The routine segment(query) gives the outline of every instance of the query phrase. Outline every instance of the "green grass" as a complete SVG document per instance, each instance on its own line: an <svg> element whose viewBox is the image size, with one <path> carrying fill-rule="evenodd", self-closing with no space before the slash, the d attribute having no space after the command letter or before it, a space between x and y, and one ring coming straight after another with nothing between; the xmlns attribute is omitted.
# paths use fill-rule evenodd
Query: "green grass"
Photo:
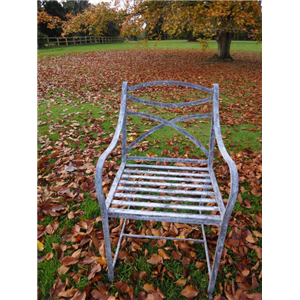
<svg viewBox="0 0 300 300"><path fill-rule="evenodd" d="M39 49L38 51L38 55L59 55L69 53L77 52L100 51L123 50L149 49L153 49L194 50L200 50L200 46L199 42L189 42L186 40L166 40L162 41L148 41L144 47L142 42L130 42L110 44L96 45L87 45L67 46L55 47L57 48ZM262 44L254 41L232 41L231 46L232 51L240 50L245 51L262 51ZM209 41L208 44L209 49L213 50L217 49L217 41Z"/></svg>

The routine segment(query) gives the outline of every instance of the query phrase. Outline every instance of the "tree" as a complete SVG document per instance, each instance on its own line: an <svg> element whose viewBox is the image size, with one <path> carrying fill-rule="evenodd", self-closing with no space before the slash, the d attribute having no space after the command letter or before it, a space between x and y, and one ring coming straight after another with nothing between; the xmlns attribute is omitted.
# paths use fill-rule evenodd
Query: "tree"
<svg viewBox="0 0 300 300"><path fill-rule="evenodd" d="M75 16L70 16L70 19L63 24L62 27L63 31L62 36L73 34L80 34L99 35L108 34L108 32L113 32L114 36L116 34L115 30L119 30L119 14L116 9L110 7L108 3L102 2L96 5L91 5L80 14L78 14ZM114 31L113 27L116 27Z"/></svg>
<svg viewBox="0 0 300 300"><path fill-rule="evenodd" d="M147 28L148 37L160 38L160 34L154 32L159 24L161 32L165 32L172 36L181 34L184 30L190 33L195 37L203 36L199 41L205 42L215 37L218 44L217 57L224 59L231 59L230 50L231 41L235 32L247 32L248 36L255 40L260 40L262 27L262 10L260 1L162 1L144 1L142 0L135 3L131 12L127 14L122 27L121 34L125 36L135 34L141 35Z"/></svg>
<svg viewBox="0 0 300 300"><path fill-rule="evenodd" d="M78 15L76 14L81 13L85 10L83 9L87 9L89 5L90 5L88 0L83 1L81 0L74 0L70 1L64 1L63 0L62 5L65 10L66 14Z"/></svg>

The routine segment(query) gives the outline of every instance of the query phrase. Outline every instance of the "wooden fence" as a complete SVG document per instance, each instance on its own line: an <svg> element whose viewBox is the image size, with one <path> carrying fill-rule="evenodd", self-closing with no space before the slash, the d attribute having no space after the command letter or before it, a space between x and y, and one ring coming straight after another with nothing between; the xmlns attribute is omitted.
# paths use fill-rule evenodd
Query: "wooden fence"
<svg viewBox="0 0 300 300"><path fill-rule="evenodd" d="M125 41L125 38L117 37L92 36L78 36L76 37L65 37L67 38L59 37L52 37L38 38L38 48L58 47L61 46L84 45L91 44L103 44L120 43Z"/></svg>

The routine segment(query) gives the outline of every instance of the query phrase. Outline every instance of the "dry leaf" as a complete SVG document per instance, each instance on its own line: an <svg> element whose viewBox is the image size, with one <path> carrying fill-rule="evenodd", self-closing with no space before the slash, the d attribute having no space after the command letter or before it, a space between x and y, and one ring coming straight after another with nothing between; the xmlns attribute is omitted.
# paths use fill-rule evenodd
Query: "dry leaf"
<svg viewBox="0 0 300 300"><path fill-rule="evenodd" d="M58 295L60 297L71 297L77 292L75 291L79 291L74 287L71 287L71 288L65 291L60 292Z"/></svg>
<svg viewBox="0 0 300 300"><path fill-rule="evenodd" d="M97 265L93 265L92 268L91 267L87 274L87 278L88 280L92 279L95 275L96 273L101 271L101 265L99 264L95 264Z"/></svg>
<svg viewBox="0 0 300 300"><path fill-rule="evenodd" d="M147 284L144 284L143 288L147 293L151 293L155 291L156 290L154 286L152 285L154 284L150 284L146 283Z"/></svg>
<svg viewBox="0 0 300 300"><path fill-rule="evenodd" d="M199 292L195 289L195 287L191 285L188 285L179 293L183 296L187 298L192 298L197 296Z"/></svg>
<svg viewBox="0 0 300 300"><path fill-rule="evenodd" d="M182 279L180 279L176 281L176 285L179 287L181 287L185 285L186 284L186 280Z"/></svg>
<svg viewBox="0 0 300 300"><path fill-rule="evenodd" d="M69 266L75 264L78 262L78 258L75 258L70 256L66 256L64 257L59 261L62 263L64 264L62 265Z"/></svg>
<svg viewBox="0 0 300 300"><path fill-rule="evenodd" d="M38 251L43 251L44 250L44 246L43 243L41 243L38 239L37 242L37 247Z"/></svg>
<svg viewBox="0 0 300 300"><path fill-rule="evenodd" d="M166 252L164 249L158 249L158 252L160 256L164 259L169 260L170 258L170 257Z"/></svg>
<svg viewBox="0 0 300 300"><path fill-rule="evenodd" d="M160 255L154 254L152 254L150 259L147 260L148 263L155 265L161 263L163 263L163 259Z"/></svg>

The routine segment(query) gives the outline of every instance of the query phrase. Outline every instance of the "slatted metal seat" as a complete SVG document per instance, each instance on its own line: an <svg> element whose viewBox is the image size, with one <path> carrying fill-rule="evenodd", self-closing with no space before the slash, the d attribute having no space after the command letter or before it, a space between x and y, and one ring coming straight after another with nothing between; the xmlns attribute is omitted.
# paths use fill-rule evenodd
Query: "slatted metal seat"
<svg viewBox="0 0 300 300"><path fill-rule="evenodd" d="M210 280L207 292L211 300L215 284L220 260L229 220L237 197L238 189L238 174L235 164L228 154L223 143L220 130L219 115L219 84L214 84L212 89L189 83L173 81L155 81L129 87L127 82L123 82L120 114L116 131L110 145L100 157L96 169L96 190L101 211L104 235L109 280L113 281L114 275L113 269L116 263L121 243L123 237L164 239L175 240L188 240L203 243L205 249ZM200 159L130 156L128 152L149 135L166 126L170 126L183 134L195 144L205 155L207 159ZM193 224L201 224L203 239L194 239L178 237L139 235L125 233L126 219L137 220L149 220ZM127 93L141 88L161 85L170 85L183 86L203 91L212 95L212 97L189 102L175 103L166 103L146 100L135 97ZM169 120L145 113L127 110L127 99L143 104L171 108L185 107L212 102L212 113L189 115ZM229 167L231 180L231 189L228 201L225 207L213 169L213 162L215 139L220 151ZM113 183L105 200L102 188L102 173L105 161L116 145L122 132L122 161ZM211 118L211 126L209 147L208 151L194 136L174 123L197 118ZM126 137L127 115L133 115L141 117L146 117L161 123L144 133L128 146ZM204 229L204 225L215 225L220 226L220 231L212 268L209 259L208 248ZM113 261L112 257L109 227L109 218L125 218Z"/></svg>

